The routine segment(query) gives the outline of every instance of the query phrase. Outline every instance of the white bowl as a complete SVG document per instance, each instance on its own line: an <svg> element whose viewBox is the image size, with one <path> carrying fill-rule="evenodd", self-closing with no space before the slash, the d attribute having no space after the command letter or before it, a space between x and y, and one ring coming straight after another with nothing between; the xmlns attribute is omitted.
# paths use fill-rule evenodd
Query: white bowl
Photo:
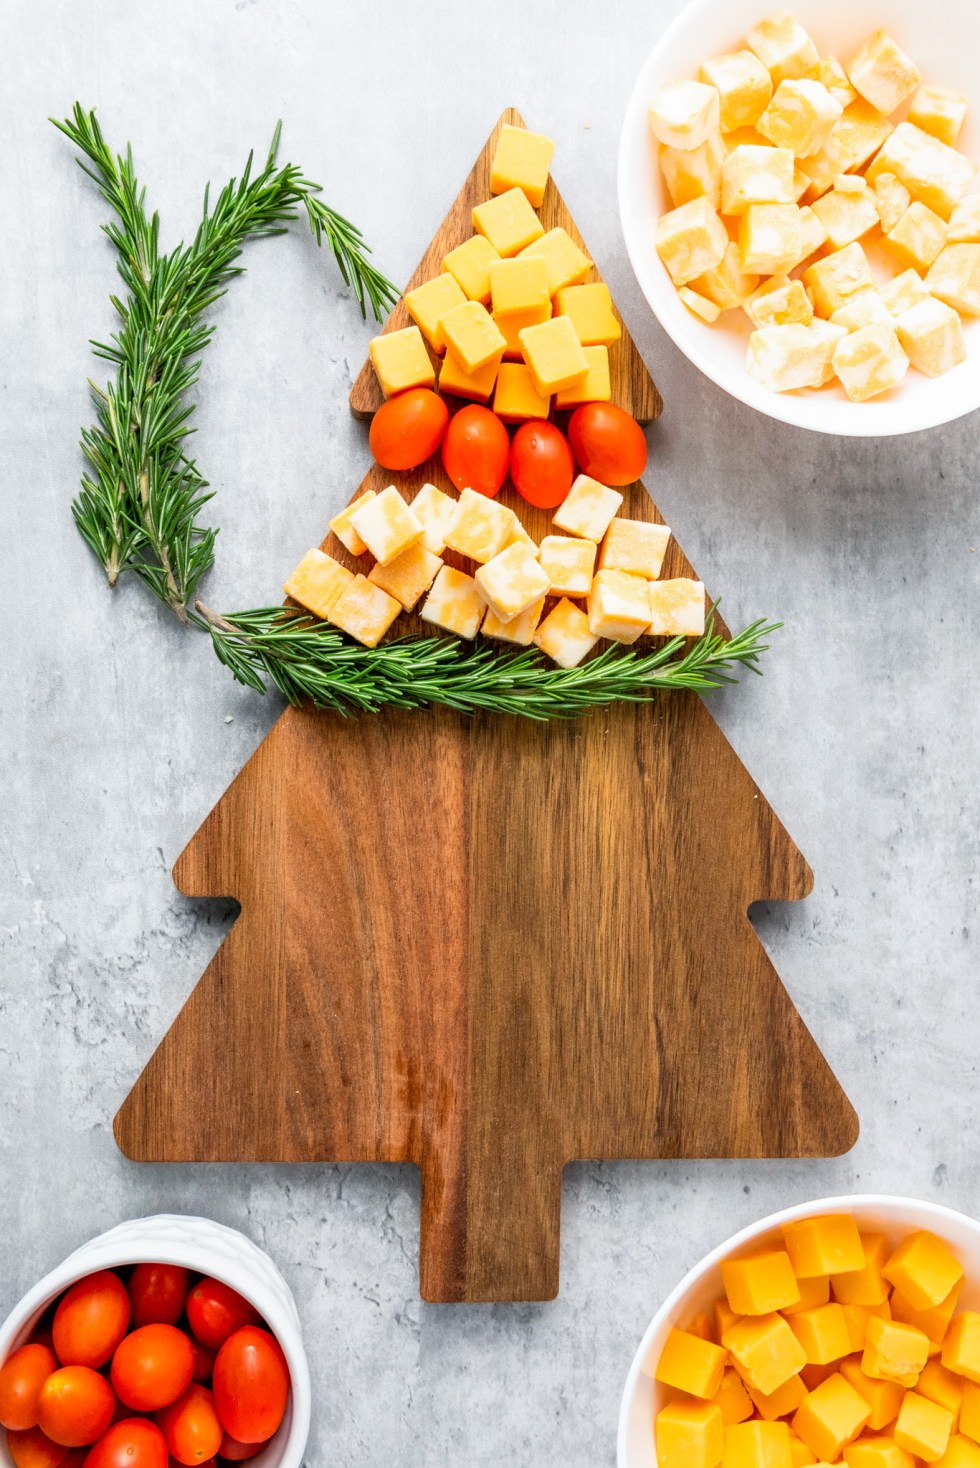
<svg viewBox="0 0 980 1468"><path fill-rule="evenodd" d="M898 389L862 404L850 402L838 383L822 389L776 394L748 376L744 355L752 324L741 310L725 312L714 327L701 322L684 306L654 248L655 221L672 206L656 160L646 117L648 102L665 82L694 75L705 58L737 48L749 27L777 7L791 10L811 34L820 50L846 60L871 31L884 26L917 62L925 79L966 95L971 105L958 147L980 164L980 83L976 64L980 49L980 4L975 0L944 0L940 10L922 0L877 0L865 5L849 0L724 0L694 0L666 31L642 68L628 105L619 149L618 186L620 216L627 250L642 291L664 329L689 359L726 392L773 418L813 430L849 436L885 436L929 428L954 419L980 406L980 319L965 325L969 359L946 375L932 380L911 369Z"/></svg>
<svg viewBox="0 0 980 1468"><path fill-rule="evenodd" d="M92 1272L146 1262L180 1265L224 1282L249 1300L261 1314L284 1351L290 1371L291 1391L284 1422L266 1447L249 1462L255 1468L301 1468L309 1431L311 1410L310 1374L301 1336L298 1313L290 1289L269 1256L242 1234L208 1219L181 1215L159 1215L127 1221L84 1244L36 1285L11 1312L0 1328L0 1362L25 1341L48 1305L73 1283ZM0 1465L5 1468L15 1467L0 1433Z"/></svg>
<svg viewBox="0 0 980 1468"><path fill-rule="evenodd" d="M621 1405L618 1432L618 1468L657 1468L653 1427L654 1416L674 1393L652 1379L669 1330L707 1309L723 1294L720 1263L746 1246L778 1241L780 1226L789 1221L826 1213L848 1213L855 1217L862 1229L885 1233L895 1245L905 1233L925 1228L947 1240L965 1267L966 1279L960 1305L980 1309L980 1222L940 1205L897 1196L867 1194L824 1199L797 1205L767 1217L730 1237L684 1276L652 1320L636 1352L628 1374Z"/></svg>

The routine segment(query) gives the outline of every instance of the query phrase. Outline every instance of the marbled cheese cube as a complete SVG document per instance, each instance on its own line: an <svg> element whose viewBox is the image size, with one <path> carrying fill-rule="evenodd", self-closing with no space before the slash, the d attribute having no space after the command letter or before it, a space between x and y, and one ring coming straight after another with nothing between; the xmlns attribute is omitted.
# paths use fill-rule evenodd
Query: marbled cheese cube
<svg viewBox="0 0 980 1468"><path fill-rule="evenodd" d="M897 317L921 301L932 299L920 276L914 270L907 270L880 286L877 291L883 302L893 317Z"/></svg>
<svg viewBox="0 0 980 1468"><path fill-rule="evenodd" d="M928 299L914 306L897 318L897 329L899 340L912 365L927 376L934 377L944 374L966 359L966 347L960 317L954 309L937 299Z"/></svg>
<svg viewBox="0 0 980 1468"><path fill-rule="evenodd" d="M485 605L474 578L454 568L444 565L437 575L420 613L422 620L469 640L475 637L484 617Z"/></svg>
<svg viewBox="0 0 980 1468"><path fill-rule="evenodd" d="M803 281L811 295L816 313L828 319L855 291L874 286L874 280L866 254L858 242L853 242L842 249L815 262L804 272Z"/></svg>
<svg viewBox="0 0 980 1468"><path fill-rule="evenodd" d="M980 243L980 194L973 194L962 200L954 209L951 215L947 229L947 242L951 244L956 243Z"/></svg>
<svg viewBox="0 0 980 1468"><path fill-rule="evenodd" d="M705 628L705 591L703 583L687 578L678 578L665 581L654 581L649 584L650 623L648 629L649 635L695 637L703 635Z"/></svg>
<svg viewBox="0 0 980 1468"><path fill-rule="evenodd" d="M913 197L927 205L944 220L948 220L955 206L967 191L976 172L976 165L967 157L909 122L902 122L895 129L869 166L866 176L872 183L881 172L892 172L907 186Z"/></svg>
<svg viewBox="0 0 980 1468"><path fill-rule="evenodd" d="M967 99L961 95L932 84L922 84L912 99L907 116L907 120L951 147L955 147L966 116L968 106Z"/></svg>
<svg viewBox="0 0 980 1468"><path fill-rule="evenodd" d="M424 483L411 503L411 509L423 526L422 545L433 554L441 555L445 548L447 531L456 511L456 501L431 483Z"/></svg>
<svg viewBox="0 0 980 1468"><path fill-rule="evenodd" d="M555 227L542 234L522 251L522 257L534 256L543 258L547 267L549 296L554 296L562 288L583 282L593 262L562 227Z"/></svg>
<svg viewBox="0 0 980 1468"><path fill-rule="evenodd" d="M831 54L820 59L817 71L817 78L845 109L855 100L857 94L849 81L845 70L839 59Z"/></svg>
<svg viewBox="0 0 980 1468"><path fill-rule="evenodd" d="M472 219L474 230L487 239L501 258L516 256L521 250L544 234L544 228L522 189L512 188L473 208Z"/></svg>
<svg viewBox="0 0 980 1468"><path fill-rule="evenodd" d="M793 268L802 264L827 243L827 230L809 205L805 205L800 208L801 252Z"/></svg>
<svg viewBox="0 0 980 1468"><path fill-rule="evenodd" d="M539 547L522 523L515 512L511 511L512 520L507 545L518 543L529 546L535 554L539 555Z"/></svg>
<svg viewBox="0 0 980 1468"><path fill-rule="evenodd" d="M496 356L474 372L468 372L458 360L452 350L447 350L441 364L438 384L440 392L485 404L493 392L500 363Z"/></svg>
<svg viewBox="0 0 980 1468"><path fill-rule="evenodd" d="M794 165L794 173L793 177L794 185L794 199L798 204L808 192L811 186L811 181L801 168L797 161Z"/></svg>
<svg viewBox="0 0 980 1468"><path fill-rule="evenodd" d="M653 135L659 142L678 149L694 149L704 143L710 134L718 130L720 125L720 95L714 86L695 80L682 80L666 85L651 101L648 108L648 121Z"/></svg>
<svg viewBox="0 0 980 1468"><path fill-rule="evenodd" d="M405 305L410 315L434 351L441 354L445 349L445 341L440 330L442 317L452 308L465 302L467 298L452 275L444 272L405 294Z"/></svg>
<svg viewBox="0 0 980 1468"><path fill-rule="evenodd" d="M532 255L522 256L490 263L492 311L496 321L506 315L540 310L550 302L547 266L543 257Z"/></svg>
<svg viewBox="0 0 980 1468"><path fill-rule="evenodd" d="M836 375L833 366L833 354L839 341L846 335L846 328L815 316L808 328L820 354L821 368L818 379L811 385L819 387L832 381Z"/></svg>
<svg viewBox="0 0 980 1468"><path fill-rule="evenodd" d="M844 191L835 187L813 202L812 209L827 231L827 242L833 251L838 251L867 234L879 225L879 215L872 193L862 179L859 191Z"/></svg>
<svg viewBox="0 0 980 1468"><path fill-rule="evenodd" d="M757 130L775 146L789 149L799 158L814 154L824 145L834 125L843 113L843 107L820 81L804 78L781 81L769 105L756 124Z"/></svg>
<svg viewBox="0 0 980 1468"><path fill-rule="evenodd" d="M766 203L794 203L796 198L794 182L794 156L791 149L739 144L727 157L722 167L722 212L727 215L741 215L751 204Z"/></svg>
<svg viewBox="0 0 980 1468"><path fill-rule="evenodd" d="M793 268L801 250L802 240L798 205L793 204L753 204L742 214L739 235L740 262L744 273L770 274L784 273Z"/></svg>
<svg viewBox="0 0 980 1468"><path fill-rule="evenodd" d="M739 307L760 282L757 275L744 275L741 270L739 249L736 241L729 241L722 258L718 265L689 281L691 289L715 304L722 311Z"/></svg>
<svg viewBox="0 0 980 1468"><path fill-rule="evenodd" d="M752 51L746 49L709 58L700 68L700 80L715 88L720 98L720 125L722 132L729 133L743 127L753 127L771 100L773 89L772 79L767 69Z"/></svg>
<svg viewBox="0 0 980 1468"><path fill-rule="evenodd" d="M419 540L386 565L376 564L369 573L368 579L397 600L405 611L412 611L422 594L430 588L442 563L440 557L426 548Z"/></svg>
<svg viewBox="0 0 980 1468"><path fill-rule="evenodd" d="M501 363L498 371L493 407L494 413L505 422L518 423L535 419L542 420L548 418L550 409L550 395L539 392L529 367L522 362L505 362Z"/></svg>
<svg viewBox="0 0 980 1468"><path fill-rule="evenodd" d="M525 611L536 602L547 595L549 590L549 579L530 547L519 542L510 545L478 569L475 574L476 583L486 603L503 623Z"/></svg>
<svg viewBox="0 0 980 1468"><path fill-rule="evenodd" d="M866 40L846 65L847 75L854 88L868 101L882 113L891 114L916 90L922 77L916 65L888 33L879 29Z"/></svg>
<svg viewBox="0 0 980 1468"><path fill-rule="evenodd" d="M451 275L457 282L467 299L476 300L487 306L490 300L489 265L500 257L490 241L481 234L475 234L449 252L443 259L443 270Z"/></svg>
<svg viewBox="0 0 980 1468"><path fill-rule="evenodd" d="M329 522L329 529L352 555L357 556L365 554L367 548L363 540L352 525L352 516L359 509L376 497L375 491L369 489L353 501Z"/></svg>
<svg viewBox="0 0 980 1468"><path fill-rule="evenodd" d="M882 229L886 233L892 230L905 213L912 201L910 192L897 176L891 173L884 172L877 175L874 181L874 190L875 202Z"/></svg>
<svg viewBox="0 0 980 1468"><path fill-rule="evenodd" d="M571 321L579 340L583 346L602 345L608 347L621 338L622 329L614 311L610 292L606 283L591 283L565 287L558 291L555 298L555 315L567 316Z"/></svg>
<svg viewBox="0 0 980 1468"><path fill-rule="evenodd" d="M541 206L556 143L547 137L510 124L503 124L491 166L490 193L497 196L515 187L522 189L534 209Z"/></svg>
<svg viewBox="0 0 980 1468"><path fill-rule="evenodd" d="M537 310L518 314L502 316L496 323L505 339L504 360L513 361L523 361L523 347L520 341L520 332L530 326L540 324L550 319L552 315L551 301Z"/></svg>
<svg viewBox="0 0 980 1468"><path fill-rule="evenodd" d="M538 325L523 329L519 335L525 359L538 392L544 397L571 385L588 371L588 360L569 317L555 317Z"/></svg>
<svg viewBox="0 0 980 1468"><path fill-rule="evenodd" d="M513 513L505 506L469 488L465 488L461 493L446 531L446 544L448 548L481 563L489 561L511 542Z"/></svg>
<svg viewBox="0 0 980 1468"><path fill-rule="evenodd" d="M392 485L355 510L351 517L351 524L376 560L384 566L423 537L423 525L405 502L396 487Z"/></svg>
<svg viewBox="0 0 980 1468"><path fill-rule="evenodd" d="M562 668L570 668L578 665L596 645L598 637L591 633L588 616L570 600L562 598L540 625L533 639L534 643Z"/></svg>
<svg viewBox="0 0 980 1468"><path fill-rule="evenodd" d="M587 600L588 622L590 631L594 636L628 644L635 642L650 626L650 607L649 588L654 584L641 577L623 571L599 571L594 578Z"/></svg>
<svg viewBox="0 0 980 1468"><path fill-rule="evenodd" d="M875 289L867 288L849 297L845 304L832 313L830 320L832 324L842 326L849 332L860 329L865 326L892 322L892 315L879 294Z"/></svg>
<svg viewBox="0 0 980 1468"><path fill-rule="evenodd" d="M963 315L980 315L980 243L958 243L946 246L930 268L925 281L927 290Z"/></svg>
<svg viewBox="0 0 980 1468"><path fill-rule="evenodd" d="M684 151L660 145L658 159L673 206L678 207L696 198L705 197L716 210L720 207L722 168L727 152L721 133L716 131L697 149Z"/></svg>
<svg viewBox="0 0 980 1468"><path fill-rule="evenodd" d="M608 402L611 398L611 383L608 350L604 345L582 347L587 361L587 370L584 376L576 379L571 385L558 391L555 397L555 406L559 411L573 409L587 402Z"/></svg>
<svg viewBox="0 0 980 1468"><path fill-rule="evenodd" d="M574 481L566 498L553 515L553 525L576 536L599 543L623 503L623 496L617 491L584 474L580 474Z"/></svg>
<svg viewBox="0 0 980 1468"><path fill-rule="evenodd" d="M945 247L947 235L946 224L940 217L919 200L915 200L882 242L885 248L902 266L925 272Z"/></svg>
<svg viewBox="0 0 980 1468"><path fill-rule="evenodd" d="M839 175L859 170L881 147L893 130L890 120L862 98L858 98L846 108L832 129L824 145L818 152L803 160L801 166L811 179L813 195L818 196L830 188Z"/></svg>
<svg viewBox="0 0 980 1468"><path fill-rule="evenodd" d="M425 346L425 341L418 327L414 326L385 333L373 338L369 345L369 354L385 398L417 386L431 387L435 381L435 371Z"/></svg>
<svg viewBox="0 0 980 1468"><path fill-rule="evenodd" d="M745 302L745 310L756 327L800 323L806 325L813 317L813 307L800 280L791 280L785 275L775 275L761 285Z"/></svg>
<svg viewBox="0 0 980 1468"><path fill-rule="evenodd" d="M336 626L367 647L375 647L403 609L399 602L363 575L356 575L333 606L330 621Z"/></svg>
<svg viewBox="0 0 980 1468"><path fill-rule="evenodd" d="M344 591L354 581L354 574L341 564L318 549L310 549L287 580L284 587L284 592L305 609L321 619L330 620L331 610Z"/></svg>
<svg viewBox="0 0 980 1468"><path fill-rule="evenodd" d="M611 522L603 540L599 558L599 569L623 571L655 581L660 575L671 533L668 526L655 523L616 518Z"/></svg>
<svg viewBox="0 0 980 1468"><path fill-rule="evenodd" d="M715 324L721 315L721 308L714 302L692 290L687 286L680 286L678 290L678 295L683 304L704 322L708 324Z"/></svg>
<svg viewBox="0 0 980 1468"><path fill-rule="evenodd" d="M808 326L795 323L761 328L752 333L749 340L747 354L747 372L771 391L782 392L817 386L823 381L827 358L826 342Z"/></svg>
<svg viewBox="0 0 980 1468"><path fill-rule="evenodd" d="M686 284L706 272L715 269L723 259L729 243L728 233L723 222L707 200L701 197L658 217L655 240L657 252L676 285Z"/></svg>
<svg viewBox="0 0 980 1468"><path fill-rule="evenodd" d="M487 607L481 628L482 635L502 641L521 646L531 646L545 605L545 598L541 598L524 612L505 622L498 618L491 607Z"/></svg>
<svg viewBox="0 0 980 1468"><path fill-rule="evenodd" d="M779 11L762 20L749 31L746 40L747 45L771 73L774 85L778 86L781 80L813 76L819 67L819 53L815 44L804 28L789 12Z"/></svg>
<svg viewBox="0 0 980 1468"><path fill-rule="evenodd" d="M467 374L473 374L489 364L500 361L507 343L486 308L477 301L465 301L446 312L441 319L441 329L446 345Z"/></svg>
<svg viewBox="0 0 980 1468"><path fill-rule="evenodd" d="M893 325L884 323L861 328L843 338L834 351L833 360L834 369L850 400L857 402L863 402L897 386L905 376L909 363Z"/></svg>
<svg viewBox="0 0 980 1468"><path fill-rule="evenodd" d="M542 540L540 548L540 566L549 579L549 594L575 597L585 596L590 590L595 568L596 547L593 542L580 538L550 535Z"/></svg>

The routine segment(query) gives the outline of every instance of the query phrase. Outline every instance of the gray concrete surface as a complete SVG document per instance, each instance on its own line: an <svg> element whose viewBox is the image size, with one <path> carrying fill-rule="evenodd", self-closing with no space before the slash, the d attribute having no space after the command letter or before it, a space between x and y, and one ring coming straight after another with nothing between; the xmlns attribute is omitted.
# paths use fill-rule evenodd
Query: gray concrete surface
<svg viewBox="0 0 980 1468"><path fill-rule="evenodd" d="M613 189L618 129L633 74L681 0L545 6L519 1L343 5L304 0L6 1L0 8L3 252L0 267L0 439L4 630L0 955L0 1314L74 1245L124 1216L160 1209L199 1210L244 1229L273 1253L298 1295L316 1388L310 1465L612 1464L618 1393L638 1336L664 1293L703 1251L771 1208L838 1190L904 1190L972 1210L980 1207L977 985L979 418L906 440L839 443L779 426L726 398L683 360L647 313L620 242ZM764 676L716 700L717 716L814 866L817 887L808 902L759 911L757 926L792 995L862 1115L862 1139L840 1161L574 1165L565 1173L561 1298L543 1307L429 1307L417 1299L418 1175L403 1167L135 1167L116 1151L110 1125L114 1112L227 929L226 912L176 895L168 868L280 710L231 682L200 637L182 632L134 585L109 594L70 520L92 337L110 329L113 256L97 230L106 212L46 118L78 99L97 106L112 141L131 140L169 242L194 226L203 180L226 178L284 117L284 146L362 226L391 276L406 279L500 109L512 103L560 142L554 172L668 403L652 438L651 489L733 623L762 613L786 620ZM370 337L327 260L299 233L249 250L248 274L216 312L221 327L203 373L197 452L218 493L219 557L207 594L217 607L265 604L367 466L366 432L349 418L345 397ZM215 1086L247 1058L216 1055Z"/></svg>

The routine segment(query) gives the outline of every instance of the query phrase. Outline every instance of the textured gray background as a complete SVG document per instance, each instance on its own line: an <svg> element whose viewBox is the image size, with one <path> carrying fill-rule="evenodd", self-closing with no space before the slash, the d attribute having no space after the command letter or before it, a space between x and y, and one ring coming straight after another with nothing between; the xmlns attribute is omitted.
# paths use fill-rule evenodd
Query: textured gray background
<svg viewBox="0 0 980 1468"><path fill-rule="evenodd" d="M644 308L620 244L613 187L618 130L632 77L680 0L458 3L316 4L316 0L4 1L0 8L3 85L0 460L5 635L0 863L0 1176L5 1246L0 1253L0 1314L74 1245L124 1216L162 1209L202 1211L244 1229L272 1252L298 1295L315 1382L311 1464L612 1464L619 1389L638 1337L665 1290L711 1245L771 1208L840 1189L905 1190L970 1209L979 1207L976 995L978 564L978 416L907 441L834 442L777 425L730 401L685 363ZM763 613L786 620L765 674L714 702L715 712L811 862L818 880L809 901L759 912L759 934L863 1119L860 1145L837 1162L573 1165L565 1174L561 1298L543 1307L428 1307L417 1299L418 1177L411 1167L136 1167L115 1150L110 1119L227 929L219 909L177 896L168 871L183 845L274 720L279 707L233 685L199 636L183 633L135 586L110 595L70 522L91 337L109 330L113 260L97 229L106 212L46 118L78 98L98 106L110 140L131 140L168 242L193 227L205 178L224 179L285 118L284 146L360 224L392 277L406 279L503 105L515 104L559 141L555 175L668 402L652 440L651 484L662 510L734 623ZM216 607L266 604L367 468L366 432L347 414L346 393L370 337L326 258L299 232L249 251L247 276L219 309L220 330L204 371L197 452L218 493L219 561L207 594ZM249 1057L215 1056L215 1088L223 1071Z"/></svg>

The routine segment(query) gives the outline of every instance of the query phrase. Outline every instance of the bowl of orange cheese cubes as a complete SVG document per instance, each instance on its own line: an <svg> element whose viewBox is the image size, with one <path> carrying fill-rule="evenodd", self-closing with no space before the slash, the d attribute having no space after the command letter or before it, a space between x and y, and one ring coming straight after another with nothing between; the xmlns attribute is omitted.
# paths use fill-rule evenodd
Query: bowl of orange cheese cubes
<svg viewBox="0 0 980 1468"><path fill-rule="evenodd" d="M634 1357L621 1405L618 1445L618 1468L796 1468L800 1465L844 1464L846 1468L913 1468L934 1463L943 1468L980 1468L980 1223L942 1206L890 1196L861 1195L803 1204L766 1219L728 1240L688 1274L653 1319Z"/></svg>
<svg viewBox="0 0 980 1468"><path fill-rule="evenodd" d="M845 0L805 0L789 9L766 10L759 0L695 0L664 35L643 69L627 109L619 156L619 205L627 248L642 289L662 325L685 354L718 385L769 416L815 430L854 436L881 436L937 426L980 406L980 96L976 59L980 53L980 7L971 0L947 0L940 13L920 0L884 0L872 7Z"/></svg>

